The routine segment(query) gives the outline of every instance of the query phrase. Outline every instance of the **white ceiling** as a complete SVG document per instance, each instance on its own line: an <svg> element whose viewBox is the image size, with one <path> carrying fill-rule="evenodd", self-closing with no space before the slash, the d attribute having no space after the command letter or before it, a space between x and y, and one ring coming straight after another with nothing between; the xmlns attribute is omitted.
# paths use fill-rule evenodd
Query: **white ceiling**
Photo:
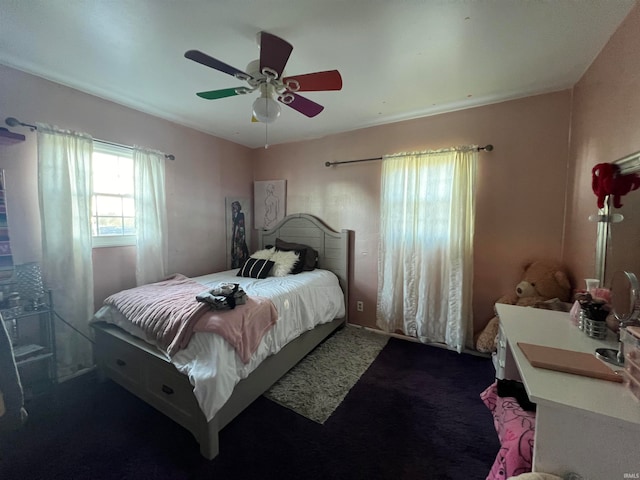
<svg viewBox="0 0 640 480"><path fill-rule="evenodd" d="M281 118L268 126L268 142L274 144L314 138L346 131L568 88L575 84L634 5L633 0L195 0L0 0L0 63L250 147L259 147L265 144L265 125L251 122L251 105L258 93L215 100L200 99L194 92L241 86L244 82L184 58L184 51L197 49L241 70L260 55L255 35L262 29L289 41L294 47L286 69L288 76L338 68L343 78L342 91L304 93L306 97L326 107L316 118L308 118L283 105Z"/></svg>

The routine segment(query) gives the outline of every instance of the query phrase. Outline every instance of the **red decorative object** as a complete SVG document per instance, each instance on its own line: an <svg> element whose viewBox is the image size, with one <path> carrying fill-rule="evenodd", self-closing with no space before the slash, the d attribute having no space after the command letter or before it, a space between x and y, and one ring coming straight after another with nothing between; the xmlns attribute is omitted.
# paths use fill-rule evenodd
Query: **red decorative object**
<svg viewBox="0 0 640 480"><path fill-rule="evenodd" d="M622 208L621 197L634 190L640 188L640 176L634 173L624 175L620 174L620 166L610 163L601 163L594 166L592 170L592 187L593 191L597 197L597 202L598 208L603 208L606 196L611 194L615 208Z"/></svg>

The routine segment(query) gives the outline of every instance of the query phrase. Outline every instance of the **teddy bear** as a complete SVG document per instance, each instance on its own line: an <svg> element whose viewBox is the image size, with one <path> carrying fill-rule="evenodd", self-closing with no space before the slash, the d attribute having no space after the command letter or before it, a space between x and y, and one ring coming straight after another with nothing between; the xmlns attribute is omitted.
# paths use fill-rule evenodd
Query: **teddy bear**
<svg viewBox="0 0 640 480"><path fill-rule="evenodd" d="M566 271L560 262L549 260L538 260L533 262L525 264L521 280L511 294L505 295L498 299L496 303L552 309L553 301L570 302L572 288ZM476 340L476 348L479 352L488 353L496 351L497 347L496 338L499 327L499 320L496 314L488 323Z"/></svg>

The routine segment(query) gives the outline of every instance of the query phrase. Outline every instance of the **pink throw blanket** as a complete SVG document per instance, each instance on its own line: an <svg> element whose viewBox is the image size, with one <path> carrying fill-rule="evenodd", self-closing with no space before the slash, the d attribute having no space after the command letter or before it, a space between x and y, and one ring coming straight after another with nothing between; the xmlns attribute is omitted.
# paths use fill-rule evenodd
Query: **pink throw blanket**
<svg viewBox="0 0 640 480"><path fill-rule="evenodd" d="M244 363L248 363L252 355L258 347L262 338L271 327L275 324L278 317L277 311L273 303L267 298L255 296L246 296L246 304L238 305L233 310L209 310L202 315L195 324L193 330L195 332L212 332L220 335L233 346Z"/></svg>
<svg viewBox="0 0 640 480"><path fill-rule="evenodd" d="M479 395L494 417L494 424L501 446L494 463L486 480L505 480L509 478L526 472L530 472L532 467L533 445L535 430L535 413L526 411L522 409L514 397L500 397L497 393L497 383L495 382Z"/></svg>
<svg viewBox="0 0 640 480"><path fill-rule="evenodd" d="M247 303L230 310L209 310L208 304L196 301L196 295L204 291L206 287L180 274L176 274L163 281L134 288L117 293L107 298L104 303L115 307L136 326L140 328L162 349L172 356L181 349L187 346L194 331L204 331L219 334L232 345L244 363L248 362L264 335L277 321L277 312L274 305L269 299L260 297L247 297Z"/></svg>

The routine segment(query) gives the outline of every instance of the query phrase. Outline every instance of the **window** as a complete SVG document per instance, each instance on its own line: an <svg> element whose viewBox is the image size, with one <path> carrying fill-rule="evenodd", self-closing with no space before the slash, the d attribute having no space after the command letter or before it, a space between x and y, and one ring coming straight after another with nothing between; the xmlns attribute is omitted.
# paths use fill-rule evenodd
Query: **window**
<svg viewBox="0 0 640 480"><path fill-rule="evenodd" d="M439 247L449 241L450 232L451 199L454 182L453 175L453 165L448 162L433 162L417 164L409 168L404 164L388 168L385 171L387 185L395 187L385 190L386 215L389 219L389 224L394 226L395 234L406 241L409 237L427 249Z"/></svg>
<svg viewBox="0 0 640 480"><path fill-rule="evenodd" d="M135 245L136 241L134 194L134 176L132 150L95 142L92 160L92 195L91 218L93 241L93 247Z"/></svg>
<svg viewBox="0 0 640 480"><path fill-rule="evenodd" d="M391 332L399 330L424 342L444 343L460 353L473 332L471 317L473 268L473 238L475 215L475 183L477 164L477 147L470 146L432 151L401 154L385 158L382 165L381 178L380 234L378 282L377 323L383 330Z"/></svg>

